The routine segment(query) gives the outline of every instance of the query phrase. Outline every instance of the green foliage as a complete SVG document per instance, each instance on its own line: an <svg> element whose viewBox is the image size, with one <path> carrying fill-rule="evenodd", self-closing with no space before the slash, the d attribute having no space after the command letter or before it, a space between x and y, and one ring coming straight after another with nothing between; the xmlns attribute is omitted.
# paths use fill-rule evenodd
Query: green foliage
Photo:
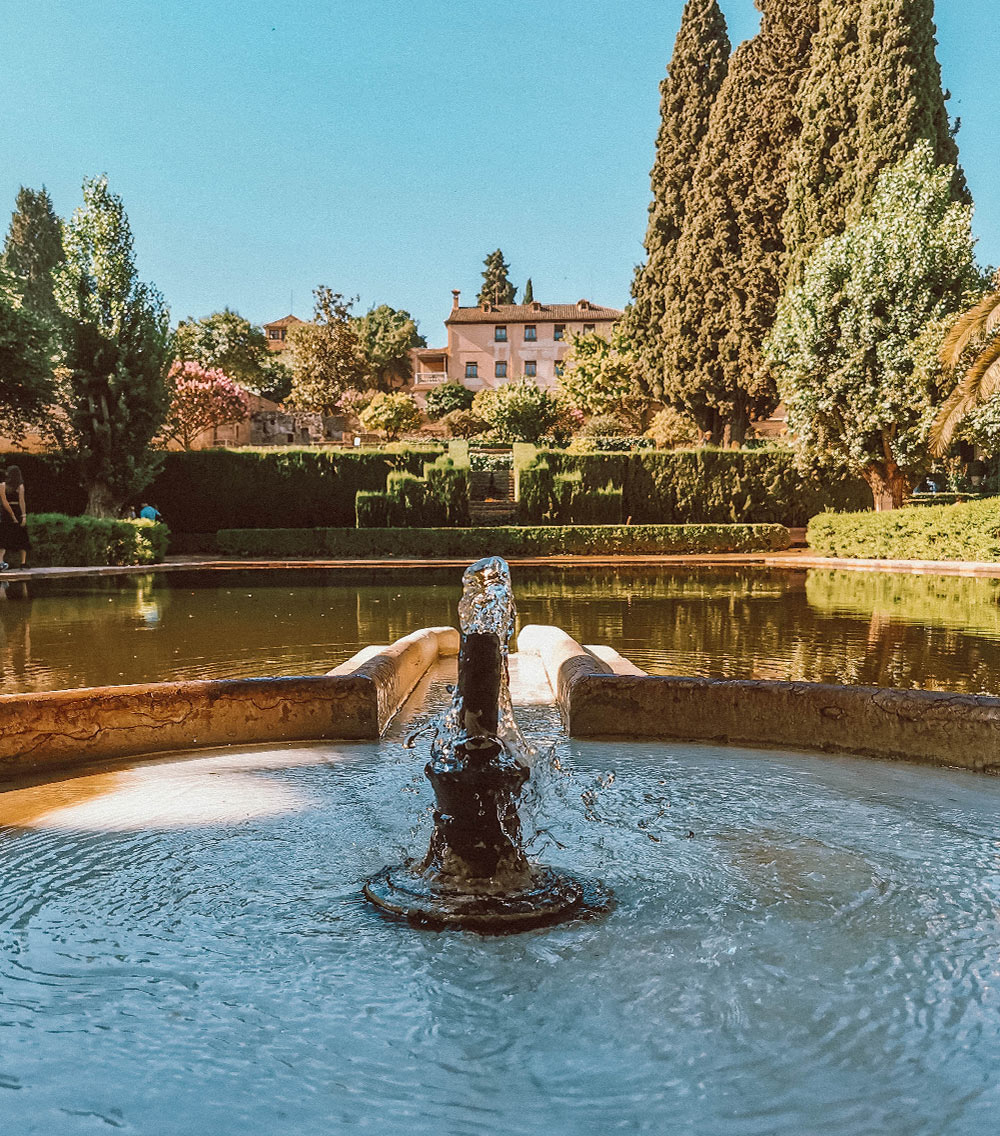
<svg viewBox="0 0 1000 1136"><path fill-rule="evenodd" d="M943 561L950 560L993 562L1000 560L1000 499L990 498L985 500L940 506L912 506L885 513L842 514L822 513L809 522L807 536L810 548L820 555L851 558Z"/></svg>
<svg viewBox="0 0 1000 1136"><path fill-rule="evenodd" d="M568 447L569 451L578 453L587 452L623 453L656 448L653 440L645 436L627 435L601 435L592 437L588 436L573 439Z"/></svg>
<svg viewBox="0 0 1000 1136"><path fill-rule="evenodd" d="M554 511L554 476L578 471L582 479L581 492L613 487L623 492L623 515L638 524L687 523L780 523L795 526L804 525L809 517L826 508L863 508L867 495L861 481L828 483L804 476L797 470L793 453L784 450L724 451L703 448L691 451L646 451L624 454L542 451L534 464L519 470L519 518L525 524L542 524Z"/></svg>
<svg viewBox="0 0 1000 1136"><path fill-rule="evenodd" d="M314 290L315 301L313 322L291 326L288 336L290 347L288 353L292 377L289 400L294 407L326 414L333 414L344 391L363 387L365 380L365 365L351 309L354 301L322 285Z"/></svg>
<svg viewBox="0 0 1000 1136"><path fill-rule="evenodd" d="M509 266L504 260L501 249L497 249L486 257L484 261L483 283L476 301L481 305L487 302L493 304L513 304L515 300L516 288L508 279Z"/></svg>
<svg viewBox="0 0 1000 1136"><path fill-rule="evenodd" d="M224 527L349 526L355 525L355 496L358 489L384 490L388 473L398 468L419 474L429 454L418 450L380 451L273 450L261 451L208 450L165 454L164 469L146 492L175 532L210 532Z"/></svg>
<svg viewBox="0 0 1000 1136"><path fill-rule="evenodd" d="M626 433L641 427L649 402L639 383L639 362L624 326L621 322L613 330L609 338L595 333L572 334L570 348L563 361L563 369L559 379L560 390L570 404L591 415L616 417L626 423Z"/></svg>
<svg viewBox="0 0 1000 1136"><path fill-rule="evenodd" d="M264 527L353 526L355 522L355 495L359 489L384 491L388 473L399 468L421 475L425 463L440 451L402 447L377 451L269 449L213 450L165 453L162 470L142 495L158 508L174 533L207 533L225 527ZM23 471L31 508L69 514L80 513L88 497L73 468L56 455L10 453L0 454L0 467L17 464Z"/></svg>
<svg viewBox="0 0 1000 1136"><path fill-rule="evenodd" d="M433 462L424 463L422 478L407 471L395 471L387 475L385 493L359 492L356 496L356 511L357 527L461 526L469 523L468 463L455 463L452 458L442 455Z"/></svg>
<svg viewBox="0 0 1000 1136"><path fill-rule="evenodd" d="M646 260L636 271L632 287L632 301L625 319L640 361L640 377L645 393L655 400L663 398L665 387L680 388L679 376L674 375L668 384L664 376L673 363L664 349L663 317L667 308L677 304L681 282L676 261L677 246L691 202L694 171L713 105L726 74L731 47L724 18L716 0L687 0L667 75L660 84L660 124L656 142L656 158L650 175L652 196L645 242Z"/></svg>
<svg viewBox="0 0 1000 1136"><path fill-rule="evenodd" d="M3 269L12 276L13 285L26 310L42 320L52 323L58 322L58 310L54 295L53 272L65 259L61 223L54 211L48 192L44 187L38 191L22 186L17 194L16 205L5 241L2 261Z"/></svg>
<svg viewBox="0 0 1000 1136"><path fill-rule="evenodd" d="M631 433L631 424L612 414L596 414L584 424L578 435L584 440L595 438L625 437Z"/></svg>
<svg viewBox="0 0 1000 1136"><path fill-rule="evenodd" d="M664 377L664 400L690 417L708 441L725 446L743 441L751 419L771 413L778 400L773 380L761 353L761 344L771 328L776 305L784 287L786 268L782 224L787 201L787 154L799 132L798 95L809 64L809 44L818 22L818 0L759 0L762 18L759 34L736 49L712 110L687 200L686 222L677 244L671 288L674 296L664 311L661 353L669 365Z"/></svg>
<svg viewBox="0 0 1000 1136"><path fill-rule="evenodd" d="M53 361L55 354L55 342L51 324L27 308L5 274L0 271L0 430L8 437L19 438L27 427L41 422L54 398Z"/></svg>
<svg viewBox="0 0 1000 1136"><path fill-rule="evenodd" d="M473 413L487 423L495 439L501 443L524 442L536 442L549 433L559 420L560 410L557 400L529 379L523 378L494 389L483 389L475 395L472 406Z"/></svg>
<svg viewBox="0 0 1000 1136"><path fill-rule="evenodd" d="M703 525L653 526L591 525L567 527L324 529L225 529L216 534L220 553L243 557L426 558L459 558L474 560L488 555L519 556L663 554L775 551L789 547L789 532L781 525Z"/></svg>
<svg viewBox="0 0 1000 1136"><path fill-rule="evenodd" d="M665 407L655 415L646 433L658 449L672 449L694 445L697 440L697 429L691 421L671 407Z"/></svg>
<svg viewBox="0 0 1000 1136"><path fill-rule="evenodd" d="M523 292L522 300L522 304L531 304L534 300L532 279L529 277L526 282Z"/></svg>
<svg viewBox="0 0 1000 1136"><path fill-rule="evenodd" d="M120 520L46 513L28 515L28 530L31 543L31 561L37 567L136 565L162 562L166 553L169 535L166 525L146 520Z"/></svg>
<svg viewBox="0 0 1000 1136"><path fill-rule="evenodd" d="M927 436L938 400L934 348L941 335L928 336L927 327L967 305L969 297L982 288L983 278L975 266L970 207L952 202L953 168L935 166L931 144L921 141L905 159L880 177L872 202L845 233L824 242L807 262L803 285L790 290L781 303L767 350L778 371L790 428L804 459L833 472L841 470L866 478L878 508L899 507L915 477L927 467Z"/></svg>
<svg viewBox="0 0 1000 1136"><path fill-rule="evenodd" d="M799 103L803 129L791 150L787 209L784 221L784 238L791 257L790 277L795 284L801 282L805 261L821 242L857 219L872 195L879 173L899 162L921 138L930 141L938 165L958 166L958 150L948 121L934 41L933 0L820 0L820 27L813 41L811 63ZM970 201L963 176L957 171L951 188L956 200Z"/></svg>
<svg viewBox="0 0 1000 1136"><path fill-rule="evenodd" d="M360 422L365 430L378 432L389 441L393 441L406 431L416 428L420 423L420 413L411 395L402 391L392 393L380 392L376 394L368 405L358 415Z"/></svg>
<svg viewBox="0 0 1000 1136"><path fill-rule="evenodd" d="M355 320L354 325L361 354L366 381L373 387L380 390L388 390L409 380L413 374L409 353L412 348L426 346L426 340L419 334L417 325L408 311L394 309L388 305L382 304L369 310L365 315Z"/></svg>
<svg viewBox="0 0 1000 1136"><path fill-rule="evenodd" d="M167 310L158 291L137 279L131 230L120 198L110 192L104 176L83 183L84 205L75 212L64 233L65 261L54 273L55 296L60 313L66 361L57 393L57 410L47 421L49 431L88 488L88 514L112 517L130 497L142 491L160 466L160 456L149 448L165 418L169 403L166 375L171 359Z"/></svg>
<svg viewBox="0 0 1000 1136"><path fill-rule="evenodd" d="M206 370L219 370L228 378L247 390L268 398L278 395L278 401L287 394L291 376L268 348L267 340L262 330L231 309L226 308L196 321L191 319L179 322L173 334L173 351L178 362L193 362Z"/></svg>
<svg viewBox="0 0 1000 1136"><path fill-rule="evenodd" d="M447 382L428 391L425 397L425 410L428 418L433 421L443 418L454 410L465 411L470 410L475 393L458 382Z"/></svg>
<svg viewBox="0 0 1000 1136"><path fill-rule="evenodd" d="M442 422L446 429L449 437L462 439L474 437L482 434L488 429L487 424L470 410L454 410L443 417Z"/></svg>

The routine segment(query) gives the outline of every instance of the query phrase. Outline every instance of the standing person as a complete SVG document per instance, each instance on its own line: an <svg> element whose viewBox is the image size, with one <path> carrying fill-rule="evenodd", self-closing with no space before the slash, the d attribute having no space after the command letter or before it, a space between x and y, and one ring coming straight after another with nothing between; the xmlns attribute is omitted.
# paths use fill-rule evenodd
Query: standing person
<svg viewBox="0 0 1000 1136"><path fill-rule="evenodd" d="M26 525L27 517L26 511L24 481L19 466L10 466L5 473L3 482L0 486L0 572L9 567L4 558L7 551L20 551L20 567L24 566L30 543Z"/></svg>

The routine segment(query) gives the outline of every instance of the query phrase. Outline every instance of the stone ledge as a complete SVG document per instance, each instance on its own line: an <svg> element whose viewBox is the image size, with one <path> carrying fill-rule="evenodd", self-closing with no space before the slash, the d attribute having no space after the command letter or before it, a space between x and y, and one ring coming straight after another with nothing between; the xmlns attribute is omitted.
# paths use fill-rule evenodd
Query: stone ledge
<svg viewBox="0 0 1000 1136"><path fill-rule="evenodd" d="M328 675L172 682L0 696L0 777L17 777L48 769L157 754L180 749L314 740L377 739L424 673L439 656L458 653L458 633L450 627L418 631L387 647L369 648Z"/></svg>
<svg viewBox="0 0 1000 1136"><path fill-rule="evenodd" d="M1000 770L1000 697L939 692L792 682L653 676L629 672L602 649L603 661L557 628L530 627L519 638L519 648L542 656L568 731L572 736L643 737L833 752L878 758L901 759L984 772Z"/></svg>

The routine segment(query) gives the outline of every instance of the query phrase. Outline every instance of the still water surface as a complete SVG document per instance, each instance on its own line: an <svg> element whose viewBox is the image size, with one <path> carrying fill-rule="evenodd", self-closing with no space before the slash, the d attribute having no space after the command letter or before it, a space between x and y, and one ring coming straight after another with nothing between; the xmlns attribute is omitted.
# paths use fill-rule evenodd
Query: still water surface
<svg viewBox="0 0 1000 1136"><path fill-rule="evenodd" d="M427 845L430 793L420 771L427 755L389 739L377 745L337 743L176 759L0 795L0 1127L6 1134L75 1136L111 1130L157 1136L370 1132L382 1136L603 1136L615 1132L717 1136L974 1136L995 1132L1000 1108L1000 898L1000 780L965 773L833 758L676 744L555 742L565 773L547 770L528 830L541 860L607 881L619 903L606 918L502 938L415 930L384 920L359 897L363 878ZM531 737L554 736L558 725L547 707L521 717Z"/></svg>
<svg viewBox="0 0 1000 1136"><path fill-rule="evenodd" d="M801 572L746 570L513 570L520 623L554 623L584 643L608 643L652 673L786 679L1000 693L1000 580L816 570ZM333 667L369 643L385 643L420 627L453 623L460 573L450 569L378 575L370 570L352 577L326 572L176 574L122 579L0 585L0 689L7 693L174 679L317 673Z"/></svg>

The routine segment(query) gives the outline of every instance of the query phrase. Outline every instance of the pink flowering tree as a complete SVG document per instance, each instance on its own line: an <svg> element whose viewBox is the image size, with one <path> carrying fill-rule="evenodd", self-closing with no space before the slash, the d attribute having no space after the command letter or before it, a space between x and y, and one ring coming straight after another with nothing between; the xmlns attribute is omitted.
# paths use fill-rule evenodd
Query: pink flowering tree
<svg viewBox="0 0 1000 1136"><path fill-rule="evenodd" d="M194 362L174 363L170 372L171 404L163 429L163 436L175 440L188 451L198 435L203 431L240 422L247 417L250 409L250 399L246 391L217 369L206 369Z"/></svg>

